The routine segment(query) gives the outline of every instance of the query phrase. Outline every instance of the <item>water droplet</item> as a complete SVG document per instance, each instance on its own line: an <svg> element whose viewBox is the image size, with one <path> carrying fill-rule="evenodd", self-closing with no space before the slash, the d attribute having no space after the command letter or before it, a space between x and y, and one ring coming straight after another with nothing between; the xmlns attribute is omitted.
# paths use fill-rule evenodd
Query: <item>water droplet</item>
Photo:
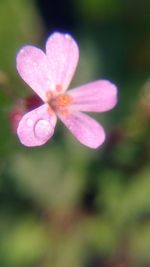
<svg viewBox="0 0 150 267"><path fill-rule="evenodd" d="M37 121L36 125L35 123L34 131L35 135L38 139L45 140L49 139L53 134L54 133L54 129L50 123L49 121L41 119L42 120Z"/></svg>

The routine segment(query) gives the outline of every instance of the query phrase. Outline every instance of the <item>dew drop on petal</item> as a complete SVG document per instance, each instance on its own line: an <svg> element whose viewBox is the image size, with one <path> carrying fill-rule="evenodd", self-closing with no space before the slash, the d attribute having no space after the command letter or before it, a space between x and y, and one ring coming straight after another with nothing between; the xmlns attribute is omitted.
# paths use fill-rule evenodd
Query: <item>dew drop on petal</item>
<svg viewBox="0 0 150 267"><path fill-rule="evenodd" d="M42 120L38 120L35 125L34 128L34 133L37 138L43 140L45 140L49 138L53 135L54 131L54 128L49 121L41 119Z"/></svg>

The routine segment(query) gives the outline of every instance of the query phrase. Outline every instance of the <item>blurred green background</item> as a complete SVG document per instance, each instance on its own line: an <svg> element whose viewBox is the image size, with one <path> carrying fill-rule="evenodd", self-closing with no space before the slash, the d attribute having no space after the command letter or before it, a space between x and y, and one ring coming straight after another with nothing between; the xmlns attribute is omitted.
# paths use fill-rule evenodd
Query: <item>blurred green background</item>
<svg viewBox="0 0 150 267"><path fill-rule="evenodd" d="M145 0L125 0L71 0L65 1L0 0L0 7L0 267L150 267L150 79L150 18L149 14L150 2ZM14 112L19 112L21 100L32 93L31 89L25 85L17 73L15 63L16 54L22 45L29 44L43 48L47 37L56 30L71 33L79 44L80 50L80 62L71 87L98 79L103 78L113 81L119 88L119 99L117 107L113 110L104 114L93 115L104 125L107 135L106 143L97 150L91 150L78 143L62 125L58 124L54 138L45 146L31 149L21 146L12 128Z"/></svg>

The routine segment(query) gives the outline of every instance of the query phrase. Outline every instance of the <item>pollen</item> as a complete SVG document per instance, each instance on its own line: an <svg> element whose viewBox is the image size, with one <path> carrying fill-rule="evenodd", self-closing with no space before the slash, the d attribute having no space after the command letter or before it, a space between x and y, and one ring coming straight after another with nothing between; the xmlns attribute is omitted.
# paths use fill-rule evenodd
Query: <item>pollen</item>
<svg viewBox="0 0 150 267"><path fill-rule="evenodd" d="M52 104L52 107L56 110L62 111L67 110L67 108L72 102L72 97L68 95L59 95L56 97L57 98L53 100L51 106Z"/></svg>
<svg viewBox="0 0 150 267"><path fill-rule="evenodd" d="M68 95L59 95L56 99L56 105L59 107L65 107L69 105L72 101L72 98Z"/></svg>

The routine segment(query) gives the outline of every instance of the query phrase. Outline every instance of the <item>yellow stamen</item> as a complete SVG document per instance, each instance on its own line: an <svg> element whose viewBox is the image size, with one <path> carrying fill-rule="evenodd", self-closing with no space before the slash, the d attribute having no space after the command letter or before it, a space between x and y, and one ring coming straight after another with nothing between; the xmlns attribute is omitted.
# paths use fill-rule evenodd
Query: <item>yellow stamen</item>
<svg viewBox="0 0 150 267"><path fill-rule="evenodd" d="M70 105L72 101L72 97L68 95L59 95L56 97L57 98L53 100L51 104L52 105L52 109L53 108L56 110L63 111L61 110L66 110L66 108Z"/></svg>

